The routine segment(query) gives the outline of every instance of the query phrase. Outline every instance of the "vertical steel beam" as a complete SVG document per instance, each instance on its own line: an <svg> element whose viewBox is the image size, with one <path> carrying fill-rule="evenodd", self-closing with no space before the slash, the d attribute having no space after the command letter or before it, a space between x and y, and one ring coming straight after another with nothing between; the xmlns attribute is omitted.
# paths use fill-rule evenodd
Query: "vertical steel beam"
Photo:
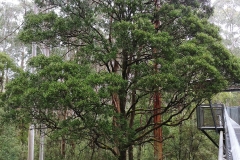
<svg viewBox="0 0 240 160"><path fill-rule="evenodd" d="M216 123L215 115L213 111L213 106L212 108L211 100L209 100L209 104L211 111L211 113L213 120L215 128L216 133L217 132L217 128Z"/></svg>
<svg viewBox="0 0 240 160"><path fill-rule="evenodd" d="M220 131L219 143L219 147L218 160L223 160L223 131Z"/></svg>

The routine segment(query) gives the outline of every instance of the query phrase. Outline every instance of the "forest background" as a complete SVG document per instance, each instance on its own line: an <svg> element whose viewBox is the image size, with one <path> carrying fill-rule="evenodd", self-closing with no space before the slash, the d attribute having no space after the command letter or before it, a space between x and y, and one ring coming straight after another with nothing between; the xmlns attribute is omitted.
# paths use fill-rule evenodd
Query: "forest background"
<svg viewBox="0 0 240 160"><path fill-rule="evenodd" d="M158 11L154 5L136 1L123 1L119 0L107 3L83 1L79 2L74 1L68 6L60 3L52 4L38 2L38 11L45 11L35 15L33 2L20 1L20 5L1 3L1 41L0 68L2 72L1 87L1 134L0 159L27 159L27 141L29 126L32 122L36 125L35 159L38 159L40 144L41 126L47 126L45 142L45 159L154 159L154 138L152 134L154 126L157 128L161 127L163 132L163 159L217 159L217 149L202 133L197 130L194 108L209 98L214 96L213 102L220 102L236 107L239 103L239 93L224 93L213 96L219 92L230 83L238 81L239 65L240 41L239 2L226 0L214 2L215 12L210 17L212 10L208 1L201 1L200 5L185 1L181 3L163 3ZM156 92L156 88L161 93L164 110L156 115L161 114L163 121L159 124L154 124L153 96ZM157 34L153 23L156 19L161 21ZM220 31L222 39L218 35L219 30L210 24L209 21L221 27ZM29 60L33 53L39 56L35 59ZM212 135L218 140L218 134L213 131ZM213 83L205 82L206 79L214 79ZM23 23L21 16L27 15ZM57 14L52 13L57 8ZM225 48L219 43L223 42Z"/></svg>

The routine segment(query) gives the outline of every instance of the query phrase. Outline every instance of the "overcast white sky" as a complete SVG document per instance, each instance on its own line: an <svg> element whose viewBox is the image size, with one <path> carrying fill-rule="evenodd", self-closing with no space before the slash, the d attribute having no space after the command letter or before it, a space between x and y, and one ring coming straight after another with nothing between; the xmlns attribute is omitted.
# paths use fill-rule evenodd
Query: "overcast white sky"
<svg viewBox="0 0 240 160"><path fill-rule="evenodd" d="M0 0L0 2L12 2L10 3L18 4L20 2L17 0Z"/></svg>

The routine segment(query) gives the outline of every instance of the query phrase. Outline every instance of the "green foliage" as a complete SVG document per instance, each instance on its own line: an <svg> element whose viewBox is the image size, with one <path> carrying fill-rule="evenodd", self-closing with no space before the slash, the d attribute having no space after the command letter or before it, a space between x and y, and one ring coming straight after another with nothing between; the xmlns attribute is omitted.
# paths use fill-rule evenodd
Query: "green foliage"
<svg viewBox="0 0 240 160"><path fill-rule="evenodd" d="M22 71L21 69L17 67L17 66L10 57L10 56L5 53L0 52L0 95L1 97L1 93L4 91L5 85L5 84L8 80L8 79L10 76L9 72L14 74ZM1 99L0 102L1 104Z"/></svg>
<svg viewBox="0 0 240 160"><path fill-rule="evenodd" d="M52 56L48 58L41 55L29 61L30 65L35 68L35 73L32 74L28 72L20 75L8 84L8 88L5 94L3 101L8 101L8 105L6 109L6 117L13 119L14 121L18 121L25 117L26 121L34 118L34 121L43 123L53 130L59 129L51 136L67 135L71 135L67 138L81 139L84 137L89 137L93 129L98 128L97 130L100 132L111 135L112 128L111 127L111 119L108 118L113 116L113 108L107 103L110 99L110 93L115 92L119 90L119 86L123 86L124 82L116 75L108 73L93 74L87 66L81 66L74 62L63 61L59 56ZM14 95L9 100L9 93ZM29 114L27 118L25 113ZM66 119L63 117L65 116L69 117ZM98 90L94 89L99 86ZM16 87L15 84L19 84Z"/></svg>
<svg viewBox="0 0 240 160"><path fill-rule="evenodd" d="M188 160L192 160L194 159L199 160L210 159L212 160L217 158L218 153L218 149L202 132L195 127L197 125L193 122L197 122L195 120L191 119L191 121L185 122L180 125L181 126L173 127L169 128L172 137L164 142L164 151L166 156L164 157L167 159L174 160L178 159L179 160L185 159ZM210 134L212 138L214 138L217 143L218 139L218 134L210 131L212 133L207 133Z"/></svg>
<svg viewBox="0 0 240 160"><path fill-rule="evenodd" d="M238 92L221 92L223 93L218 93L218 94L214 96L212 102L215 103L221 103L226 105L227 106L239 106L240 98L240 93Z"/></svg>
<svg viewBox="0 0 240 160"><path fill-rule="evenodd" d="M21 70L18 68L17 67L13 61L10 57L10 56L5 53L0 52L0 71L3 72L3 71L8 69L12 69L12 71L18 72Z"/></svg>
<svg viewBox="0 0 240 160"><path fill-rule="evenodd" d="M1 143L0 152L0 159L3 160L19 160L21 153L21 146L19 145L20 143L17 138L17 132L16 128L13 127L15 126L2 126L1 129L1 134L0 139Z"/></svg>
<svg viewBox="0 0 240 160"><path fill-rule="evenodd" d="M21 136L20 132L22 132L14 125L16 124L3 123L2 118L1 119L0 138L1 143L0 152L0 159L3 160L14 160L25 159L26 157L26 152L24 152L24 149L26 149L26 144L21 143L21 139L20 141ZM3 112L2 108L0 112L1 117L4 115ZM25 138L24 141L26 140Z"/></svg>
<svg viewBox="0 0 240 160"><path fill-rule="evenodd" d="M49 28L53 27L50 25L56 20L57 16L55 13L51 12L47 14L40 13L39 16L37 16L33 14L29 14L26 16L27 22L25 26L26 28L29 27L33 27L34 29L27 30L23 31L19 34L20 40L22 40L24 42L29 42L29 40L40 41L44 39L46 39L46 37L53 37L55 36L54 32L51 32L51 30L45 30L47 31L42 30L44 26L45 27ZM43 21L45 22L47 23L43 23ZM63 26L62 23L61 26ZM60 24L59 21L58 23ZM35 34L32 34L33 33ZM36 35L38 36L35 36Z"/></svg>

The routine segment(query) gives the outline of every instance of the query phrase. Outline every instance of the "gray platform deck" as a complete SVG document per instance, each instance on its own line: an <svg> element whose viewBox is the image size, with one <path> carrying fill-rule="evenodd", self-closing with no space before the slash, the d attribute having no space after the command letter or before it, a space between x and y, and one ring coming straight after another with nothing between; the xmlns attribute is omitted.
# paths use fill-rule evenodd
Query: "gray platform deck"
<svg viewBox="0 0 240 160"><path fill-rule="evenodd" d="M240 125L235 122L235 121L231 119L231 123L234 130L239 143L240 145Z"/></svg>

